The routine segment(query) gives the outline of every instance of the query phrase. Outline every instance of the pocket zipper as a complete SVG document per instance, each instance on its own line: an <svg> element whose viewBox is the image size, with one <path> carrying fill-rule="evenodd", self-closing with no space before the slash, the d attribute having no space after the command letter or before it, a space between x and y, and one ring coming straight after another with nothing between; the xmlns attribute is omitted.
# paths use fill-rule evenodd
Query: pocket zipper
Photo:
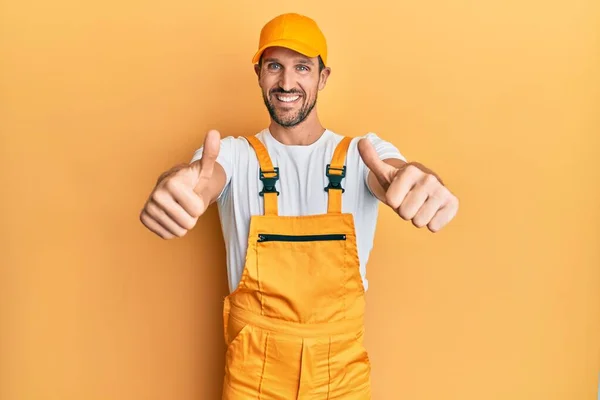
<svg viewBox="0 0 600 400"><path fill-rule="evenodd" d="M258 234L258 242L278 241L281 242L298 242L321 241L327 241L346 240L346 234L333 234L311 235L290 235L268 234Z"/></svg>

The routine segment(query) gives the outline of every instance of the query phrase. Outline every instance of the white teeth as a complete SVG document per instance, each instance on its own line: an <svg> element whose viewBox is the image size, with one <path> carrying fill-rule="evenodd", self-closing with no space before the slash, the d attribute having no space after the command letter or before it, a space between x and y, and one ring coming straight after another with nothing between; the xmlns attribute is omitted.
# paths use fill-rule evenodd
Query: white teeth
<svg viewBox="0 0 600 400"><path fill-rule="evenodd" d="M297 100L301 96L277 96L277 98L279 101L286 102L292 102Z"/></svg>

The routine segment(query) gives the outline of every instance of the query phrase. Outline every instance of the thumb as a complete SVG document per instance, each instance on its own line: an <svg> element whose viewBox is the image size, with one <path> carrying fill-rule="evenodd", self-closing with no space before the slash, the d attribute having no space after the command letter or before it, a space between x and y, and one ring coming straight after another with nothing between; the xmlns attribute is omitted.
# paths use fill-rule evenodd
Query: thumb
<svg viewBox="0 0 600 400"><path fill-rule="evenodd" d="M368 139L364 138L358 142L358 149L360 156L367 167L374 175L382 187L387 190L397 172L396 168L386 163L380 159L372 143Z"/></svg>
<svg viewBox="0 0 600 400"><path fill-rule="evenodd" d="M204 141L202 155L200 162L200 170L198 176L198 181L194 189L195 192L199 194L203 191L213 174L214 166L220 150L220 141L221 137L219 131L215 130L210 130L207 134Z"/></svg>

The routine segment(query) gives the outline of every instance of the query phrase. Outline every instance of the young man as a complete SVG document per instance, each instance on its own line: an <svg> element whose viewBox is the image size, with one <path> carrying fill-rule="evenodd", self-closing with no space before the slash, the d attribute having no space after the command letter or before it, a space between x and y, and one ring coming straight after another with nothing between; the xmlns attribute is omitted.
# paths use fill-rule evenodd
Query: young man
<svg viewBox="0 0 600 400"><path fill-rule="evenodd" d="M455 216L459 201L443 184L437 175L419 163L407 162L395 147L372 133L354 139L337 134L321 126L315 106L318 92L324 89L331 71L327 64L327 42L314 20L298 14L283 14L268 22L261 31L258 49L252 60L271 120L269 127L253 136L221 138L219 132L211 130L189 164L177 166L161 175L140 216L142 223L161 238L168 239L185 236L212 202L218 202L226 248L230 293L224 303L224 324L227 349L223 399L370 399L370 366L367 353L362 344L363 332L364 294L368 286L365 267L372 247L379 201L384 203L413 224L437 232Z"/></svg>

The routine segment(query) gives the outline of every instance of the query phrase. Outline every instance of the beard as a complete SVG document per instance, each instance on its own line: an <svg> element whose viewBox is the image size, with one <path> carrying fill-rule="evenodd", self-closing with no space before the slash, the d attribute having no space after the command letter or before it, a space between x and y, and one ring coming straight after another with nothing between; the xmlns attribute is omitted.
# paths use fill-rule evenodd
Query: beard
<svg viewBox="0 0 600 400"><path fill-rule="evenodd" d="M311 103L305 94L297 90L286 91L280 88L271 90L268 97L263 90L263 99L266 106L271 117L275 122L283 127L293 127L303 122L308 116L316 105L317 99L317 94ZM303 101L302 105L298 111L293 113L289 112L284 112L276 108L270 99L277 94L298 95L302 97Z"/></svg>

